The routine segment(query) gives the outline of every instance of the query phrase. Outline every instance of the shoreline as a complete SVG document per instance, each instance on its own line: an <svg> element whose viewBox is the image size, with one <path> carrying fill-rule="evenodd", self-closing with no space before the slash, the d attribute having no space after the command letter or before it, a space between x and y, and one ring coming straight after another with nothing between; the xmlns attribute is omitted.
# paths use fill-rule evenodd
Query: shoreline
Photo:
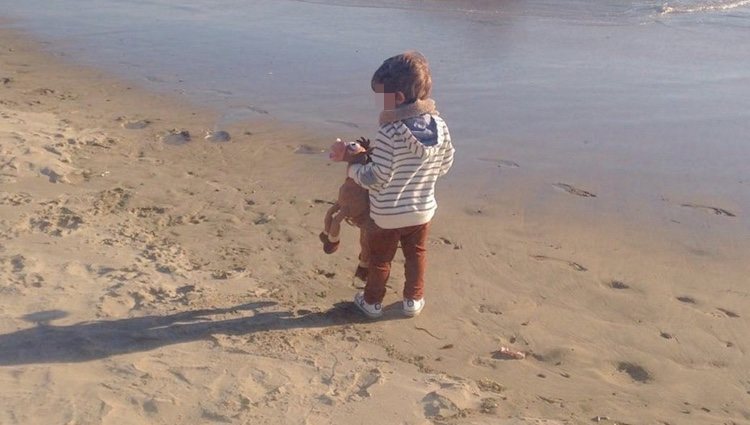
<svg viewBox="0 0 750 425"><path fill-rule="evenodd" d="M496 194L463 187L467 179L447 179L439 194L440 209L430 236L427 307L419 318L401 321L396 308L402 273L397 256L386 302L386 320L368 324L347 306L355 290L349 275L356 265L355 232L344 228L341 254L324 256L317 240L328 199L332 199L344 172L320 154L330 143L319 135L271 121L238 122L223 129L233 137L228 143L210 143L202 136L217 120L210 112L41 54L37 44L3 29L2 40L0 102L3 166L0 196L0 274L5 301L0 306L0 374L13 385L0 392L7 409L0 423L117 422L134 409L133 423L166 423L216 420L231 423L303 421L337 423L388 414L406 423L578 423L605 416L612 422L652 422L709 423L746 418L750 366L746 357L750 296L742 282L750 270L742 262L747 246L734 242L722 247L723 236L745 231L741 210L726 216L708 204L671 201L674 209L659 219L702 225L696 232L682 231L670 236L588 210L585 203L600 201L606 196L586 197L584 188L532 174L504 159L487 163L474 178L481 182L507 176ZM523 361L507 361L492 354L502 346L511 346L531 354ZM170 129L189 131L193 140L177 147L163 142ZM558 184L542 196L526 189ZM718 229L716 240L702 238L706 228Z"/></svg>

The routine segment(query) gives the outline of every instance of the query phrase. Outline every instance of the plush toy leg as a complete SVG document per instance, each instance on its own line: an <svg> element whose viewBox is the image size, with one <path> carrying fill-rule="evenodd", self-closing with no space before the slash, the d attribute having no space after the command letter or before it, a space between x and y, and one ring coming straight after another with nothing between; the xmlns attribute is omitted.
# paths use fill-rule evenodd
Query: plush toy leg
<svg viewBox="0 0 750 425"><path fill-rule="evenodd" d="M334 252L338 246L338 232L334 235L331 234L331 230L334 219L333 218L336 213L340 211L341 207L337 202L327 210L324 220L324 231L320 233L319 237L324 246L324 252L329 254ZM336 242L335 243L331 240L333 237Z"/></svg>
<svg viewBox="0 0 750 425"><path fill-rule="evenodd" d="M328 209L325 215L324 222L324 232L326 235L330 233L331 223L332 223L333 215L338 212L341 208L339 204L335 203Z"/></svg>
<svg viewBox="0 0 750 425"><path fill-rule="evenodd" d="M341 222L345 219L346 215L344 212L339 210L338 212L333 215L327 235L321 234L321 240L323 240L324 246L324 252L328 254L335 252L338 248L340 242L339 237L341 225Z"/></svg>

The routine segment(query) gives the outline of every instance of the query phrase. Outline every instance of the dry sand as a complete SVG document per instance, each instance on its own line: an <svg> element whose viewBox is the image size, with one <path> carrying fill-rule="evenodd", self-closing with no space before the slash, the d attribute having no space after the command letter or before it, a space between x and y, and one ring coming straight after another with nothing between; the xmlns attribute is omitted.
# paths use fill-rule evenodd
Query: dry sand
<svg viewBox="0 0 750 425"><path fill-rule="evenodd" d="M39 46L6 32L0 36L0 402L1 424L433 424L580 424L750 424L750 297L747 246L699 236L707 233L736 234L747 231L746 211L718 212L700 200L664 201L664 228L681 222L698 223L700 234L688 228L677 235L584 212L608 195L600 180L579 186L528 174L510 158L476 162L476 179L488 178L498 172L539 183L521 187L500 186L495 194L479 194L463 189L461 176L447 177L438 194L441 204L430 238L427 305L421 317L403 320L399 312L402 271L396 266L382 321L364 322L348 303L355 290L356 232L347 227L339 253L324 255L317 237L328 202L334 198L345 171L321 154L332 139L268 120L215 129L212 114L167 95L156 95L39 52ZM528 353L524 360L509 360L493 353L504 346ZM529 205L529 187L549 192L546 203Z"/></svg>

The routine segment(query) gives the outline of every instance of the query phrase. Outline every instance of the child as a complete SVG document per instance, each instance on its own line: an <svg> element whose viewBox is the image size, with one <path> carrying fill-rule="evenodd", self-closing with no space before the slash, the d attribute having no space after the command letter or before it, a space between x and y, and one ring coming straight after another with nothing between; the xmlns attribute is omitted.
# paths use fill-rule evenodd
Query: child
<svg viewBox="0 0 750 425"><path fill-rule="evenodd" d="M387 59L373 75L371 83L372 90L383 95L384 109L380 114L380 129L372 145L372 162L365 164L351 164L347 174L358 184L370 190L370 220L367 230L370 260L365 289L354 297L355 304L368 318L378 318L382 313L382 305L392 262L400 241L405 260L405 282L403 292L403 312L408 316L418 316L425 304L423 293L426 264L426 243L429 224L436 210L435 185L437 178L447 173L453 162L453 149L447 127L435 108L435 102L430 98L431 76L426 58L419 52L411 51Z"/></svg>

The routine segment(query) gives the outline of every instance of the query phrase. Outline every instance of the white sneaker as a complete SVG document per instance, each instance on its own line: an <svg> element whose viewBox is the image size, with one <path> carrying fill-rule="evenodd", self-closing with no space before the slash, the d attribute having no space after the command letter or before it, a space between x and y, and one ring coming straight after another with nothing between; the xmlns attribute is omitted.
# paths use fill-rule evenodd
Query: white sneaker
<svg viewBox="0 0 750 425"><path fill-rule="evenodd" d="M403 311L406 316L413 317L419 315L423 308L425 304L425 300L424 298L417 300L415 300L404 298L403 303Z"/></svg>
<svg viewBox="0 0 750 425"><path fill-rule="evenodd" d="M382 314L382 307L381 303L370 304L366 302L364 296L364 292L360 291L355 295L354 300L355 305L359 308L359 310L369 318L379 318Z"/></svg>

